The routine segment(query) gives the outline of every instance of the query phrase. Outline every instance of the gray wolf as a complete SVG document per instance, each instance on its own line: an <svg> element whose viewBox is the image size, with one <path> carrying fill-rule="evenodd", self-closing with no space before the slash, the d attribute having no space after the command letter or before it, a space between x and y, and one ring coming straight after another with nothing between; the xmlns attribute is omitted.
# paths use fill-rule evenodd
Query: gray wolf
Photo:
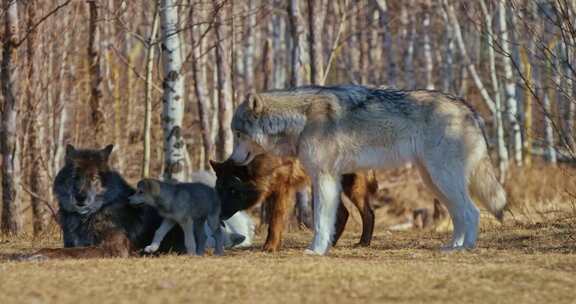
<svg viewBox="0 0 576 304"><path fill-rule="evenodd" d="M447 208L454 226L452 240L443 248L450 250L474 248L477 241L480 213L470 196L473 196L498 218L502 218L502 213L506 203L506 195L496 176L490 161L479 118L463 101L448 95L433 91L401 91L348 85L327 87L313 86L248 95L235 111L231 124L234 134L234 148L230 159L241 165L247 165L258 155L268 152L281 156L297 157L312 180L314 211L314 238L306 253L323 255L329 251L334 235L334 226L341 190L341 175L367 169L395 167L410 162L417 166L426 184Z"/></svg>
<svg viewBox="0 0 576 304"><path fill-rule="evenodd" d="M105 231L112 227L124 231L134 247L140 249L149 244L153 237L155 231L160 225L162 219L156 210L147 206L136 208L128 204L128 198L136 192L123 178L119 173L113 170L109 164L109 158L114 146L109 145L102 149L77 149L71 145L66 145L65 164L62 169L58 172L53 184L53 192L59 204L59 222L63 233L64 247L82 247L99 245L102 241ZM184 239L181 229L175 229L167 237L159 251L163 252L185 252Z"/></svg>
<svg viewBox="0 0 576 304"><path fill-rule="evenodd" d="M216 188L222 202L222 209L221 218L226 219L240 210L245 210L265 201L268 211L268 235L263 247L264 251L275 252L281 248L282 234L287 218L288 212L295 199L295 194L298 190L309 186L310 181L299 161L293 158L284 158L268 154L257 155L247 166L236 165L231 159L221 163L213 161L210 162L217 176ZM345 193L359 210L363 224L363 230L359 245L368 246L371 240L374 226L374 214L369 201L370 197L374 195L377 190L377 183L373 174L359 173L357 174L347 174L342 178L341 183ZM340 203L338 207L338 212L334 242L336 243L343 231L349 215L345 206Z"/></svg>
<svg viewBox="0 0 576 304"><path fill-rule="evenodd" d="M156 230L152 243L144 248L145 252L152 253L158 250L165 235L177 224L181 227L184 233L185 243L188 254L204 255L206 245L206 237L204 226L206 222L213 233L215 241L215 255L223 255L223 242L220 224L220 203L218 196L213 188L203 183L167 183L152 179L143 179L137 185L137 191L129 199L131 205L140 205L144 204L155 208L164 219L160 227Z"/></svg>

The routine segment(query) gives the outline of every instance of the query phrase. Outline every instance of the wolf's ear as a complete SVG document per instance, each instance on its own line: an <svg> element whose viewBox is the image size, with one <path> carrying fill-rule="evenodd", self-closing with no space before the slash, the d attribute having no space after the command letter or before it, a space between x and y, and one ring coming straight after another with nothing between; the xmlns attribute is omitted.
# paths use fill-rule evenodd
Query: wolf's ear
<svg viewBox="0 0 576 304"><path fill-rule="evenodd" d="M111 144L109 145L108 145L100 151L100 153L104 160L108 160L111 153L115 145Z"/></svg>
<svg viewBox="0 0 576 304"><path fill-rule="evenodd" d="M261 96L255 93L249 93L246 97L246 101L249 109L255 114L260 114L262 111L264 106L263 101Z"/></svg>
<svg viewBox="0 0 576 304"><path fill-rule="evenodd" d="M72 158L75 154L76 150L73 145L69 144L67 144L66 147L65 158L68 159L72 159Z"/></svg>
<svg viewBox="0 0 576 304"><path fill-rule="evenodd" d="M160 185L158 181L152 179L148 179L147 182L147 187L149 192L154 195L159 195L160 193Z"/></svg>
<svg viewBox="0 0 576 304"><path fill-rule="evenodd" d="M213 160L209 160L209 162L211 166L215 172L219 172L220 166L221 168L221 163L218 162Z"/></svg>

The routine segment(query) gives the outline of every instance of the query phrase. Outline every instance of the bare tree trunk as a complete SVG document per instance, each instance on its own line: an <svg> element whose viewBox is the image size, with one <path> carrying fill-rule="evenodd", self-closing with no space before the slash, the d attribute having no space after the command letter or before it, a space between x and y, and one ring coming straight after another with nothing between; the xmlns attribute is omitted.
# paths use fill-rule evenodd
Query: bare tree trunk
<svg viewBox="0 0 576 304"><path fill-rule="evenodd" d="M299 0L290 0L288 7L288 12L290 27L290 31L292 42L290 60L291 58L290 68L291 66L290 75L290 79L289 84L293 87L300 86L302 83L302 79L300 73L300 46L303 41L302 36L303 38L304 31L301 24L299 4Z"/></svg>
<svg viewBox="0 0 576 304"><path fill-rule="evenodd" d="M460 25L457 18L455 14L453 5L446 5L447 0L443 0L443 4L451 23L452 23L457 44L460 50L460 52L463 58L468 71L472 77L476 86L480 92L483 99L492 113L496 113L495 104L493 100L488 93L477 71L475 66L472 62L469 56L463 39L461 30Z"/></svg>
<svg viewBox="0 0 576 304"><path fill-rule="evenodd" d="M2 133L0 137L0 147L2 155L2 220L0 224L0 229L3 234L12 235L19 235L22 231L22 218L20 212L20 202L18 199L18 186L20 182L20 178L17 142L18 137L17 132L18 128L17 123L18 103L16 99L18 72L18 64L16 64L16 48L15 44L18 38L18 15L17 2L10 0L3 0L4 16L4 31L2 39L3 48L0 72L0 80L2 84L3 103L2 114Z"/></svg>
<svg viewBox="0 0 576 304"><path fill-rule="evenodd" d="M244 81L245 83L245 91L250 92L255 90L254 85L254 54L256 30L256 19L255 4L256 0L248 0L248 10L247 25L243 59L244 63L245 77Z"/></svg>
<svg viewBox="0 0 576 304"><path fill-rule="evenodd" d="M145 104L143 134L144 138L143 145L143 156L141 177L145 178L150 176L151 135L152 115L152 83L154 56L155 45L153 45L153 41L155 40L157 35L159 18L158 17L158 3L155 3L154 13L153 17L152 26L147 42L145 92Z"/></svg>
<svg viewBox="0 0 576 304"><path fill-rule="evenodd" d="M280 6L283 4L278 0L274 0L272 3L274 10L272 14L272 32L271 30L272 39L273 65L273 88L278 89L284 88L286 84L286 70L287 72L286 63L286 46L285 39L286 33L286 23L282 15L278 13Z"/></svg>
<svg viewBox="0 0 576 304"><path fill-rule="evenodd" d="M426 84L426 90L434 90L435 86L434 84L433 73L434 68L430 35L431 31L432 32L430 24L431 22L430 9L431 11L431 4L430 0L427 0L425 4L424 10L423 31L423 43L425 64Z"/></svg>
<svg viewBox="0 0 576 304"><path fill-rule="evenodd" d="M217 93L219 109L218 115L219 121L219 137L220 141L218 145L218 156L220 160L224 160L231 154L233 146L233 141L230 125L232 117L232 103L230 65L230 51L225 40L230 37L226 37L226 33L224 23L225 18L224 15L225 10L222 7L218 13L218 4L214 2L214 11L217 19L214 28L215 39L216 45L215 49L217 80Z"/></svg>
<svg viewBox="0 0 576 304"><path fill-rule="evenodd" d="M213 141L210 135L210 102L206 92L207 85L206 76L205 61L202 57L202 41L198 41L196 40L201 39L200 34L204 32L205 28L201 27L197 36L196 31L192 30L191 33L191 43L193 47L193 58L191 62L194 95L196 100L200 122L200 126L204 152L204 167L205 169L209 168L209 161L212 156ZM194 25L194 13L191 9L190 14L190 23Z"/></svg>
<svg viewBox="0 0 576 304"><path fill-rule="evenodd" d="M494 100L496 111L494 114L496 133L498 159L500 175L500 182L504 182L506 175L509 162L509 157L504 135L503 121L502 116L502 106L499 92L500 92L499 84L497 75L495 55L495 37L492 28L492 16L488 10L484 0L480 0L480 5L484 16L487 33L490 40L490 44L488 48L488 52L490 71L492 86L494 93Z"/></svg>
<svg viewBox="0 0 576 304"><path fill-rule="evenodd" d="M325 12L324 0L307 0L308 14L308 41L310 61L310 80L312 84L323 85L324 68L323 65L322 34Z"/></svg>
<svg viewBox="0 0 576 304"><path fill-rule="evenodd" d="M511 128L512 133L511 135L514 159L517 166L522 166L522 138L519 121L518 120L518 109L516 95L516 84L513 78L512 64L510 57L512 54L510 47L506 16L506 0L499 0L499 20L501 32L501 41L503 56L503 63L504 71L507 106L506 116Z"/></svg>
<svg viewBox="0 0 576 304"><path fill-rule="evenodd" d="M385 67L387 71L387 85L390 87L394 87L397 85L396 80L396 58L393 47L392 42L392 35L390 30L389 21L390 23L389 9L386 0L376 0L379 11L379 20L380 30L382 38L384 51L386 58L386 63Z"/></svg>
<svg viewBox="0 0 576 304"><path fill-rule="evenodd" d="M35 50L37 49L36 36L36 31L34 30L35 16L37 7L35 0L30 0L26 2L27 19L27 27L28 37L26 41L27 73L28 84L26 87L26 102L28 114L34 118L29 122L28 139L28 158L29 162L28 175L28 186L33 195L29 196L32 209L33 233L35 237L39 236L44 231L47 224L47 214L45 205L40 198L46 191L46 183L47 179L46 172L42 166L42 161L45 156L43 152L44 139L43 134L40 130L45 122L44 111L41 110L35 96L34 91L37 87L36 73L35 68Z"/></svg>
<svg viewBox="0 0 576 304"><path fill-rule="evenodd" d="M404 74L405 84L406 88L410 89L414 89L416 85L415 82L413 61L414 57L414 43L416 36L416 31L414 18L407 12L412 9L413 4L413 0L409 0L407 5L402 4L401 12L402 36L405 41L407 45L404 54Z"/></svg>
<svg viewBox="0 0 576 304"><path fill-rule="evenodd" d="M101 145L103 140L104 132L104 115L101 108L100 99L102 96L101 88L102 78L100 50L100 37L98 25L98 6L96 0L88 0L89 10L89 22L88 45L87 49L89 66L90 84L90 102L93 138L92 141L94 145Z"/></svg>
<svg viewBox="0 0 576 304"><path fill-rule="evenodd" d="M532 130L533 125L532 112L532 92L534 89L532 82L532 66L530 62L529 58L525 51L521 51L521 58L523 69L524 76L527 81L526 86L525 92L524 109L524 139L523 143L524 155L524 165L530 166L532 162L532 155L531 151L532 147L532 137L533 139Z"/></svg>
<svg viewBox="0 0 576 304"><path fill-rule="evenodd" d="M453 28L451 23L446 12L443 8L441 11L445 24L445 43L444 41L445 48L443 61L443 65L442 88L444 92L453 92L453 83L454 79L453 74L454 52L454 37Z"/></svg>
<svg viewBox="0 0 576 304"><path fill-rule="evenodd" d="M186 173L185 164L185 144L181 135L181 131L184 111L184 89L183 78L181 74L182 63L181 44L180 37L178 34L178 6L174 0L160 0L160 15L163 56L163 68L164 72L163 85L164 90L163 99L163 109L162 118L164 134L164 167L163 178L168 181L173 180L183 181Z"/></svg>

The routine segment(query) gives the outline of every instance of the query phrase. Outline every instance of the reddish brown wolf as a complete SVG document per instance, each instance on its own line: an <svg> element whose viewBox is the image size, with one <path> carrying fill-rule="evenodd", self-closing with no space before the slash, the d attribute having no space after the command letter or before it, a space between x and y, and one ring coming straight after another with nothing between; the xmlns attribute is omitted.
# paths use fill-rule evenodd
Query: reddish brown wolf
<svg viewBox="0 0 576 304"><path fill-rule="evenodd" d="M230 160L220 163L211 160L211 164L217 175L217 188L222 204L222 219L226 219L238 211L247 209L267 200L269 225L267 238L263 248L264 251L274 252L280 250L282 235L288 212L295 200L295 193L311 183L298 160L291 158L282 158L268 154L264 154L255 158L253 162L245 166L236 165ZM343 174L342 185L344 193L354 204L358 209L362 218L363 230L358 246L369 246L372 238L374 223L374 214L369 201L371 196L375 195L378 187L377 182L373 173ZM341 235L349 216L349 212L341 202L338 211L334 241L334 245Z"/></svg>

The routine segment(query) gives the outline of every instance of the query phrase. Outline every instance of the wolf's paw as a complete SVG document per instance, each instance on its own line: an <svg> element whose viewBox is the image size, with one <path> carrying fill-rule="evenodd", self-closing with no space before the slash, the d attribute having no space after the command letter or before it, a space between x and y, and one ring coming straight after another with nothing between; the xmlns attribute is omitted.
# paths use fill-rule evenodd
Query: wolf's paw
<svg viewBox="0 0 576 304"><path fill-rule="evenodd" d="M311 249L305 249L304 251L304 255L313 256L321 256L325 254L323 253L317 252Z"/></svg>
<svg viewBox="0 0 576 304"><path fill-rule="evenodd" d="M150 244L152 245L149 245L144 248L144 252L149 253L153 253L157 251L158 251L159 247L159 245L154 244Z"/></svg>

